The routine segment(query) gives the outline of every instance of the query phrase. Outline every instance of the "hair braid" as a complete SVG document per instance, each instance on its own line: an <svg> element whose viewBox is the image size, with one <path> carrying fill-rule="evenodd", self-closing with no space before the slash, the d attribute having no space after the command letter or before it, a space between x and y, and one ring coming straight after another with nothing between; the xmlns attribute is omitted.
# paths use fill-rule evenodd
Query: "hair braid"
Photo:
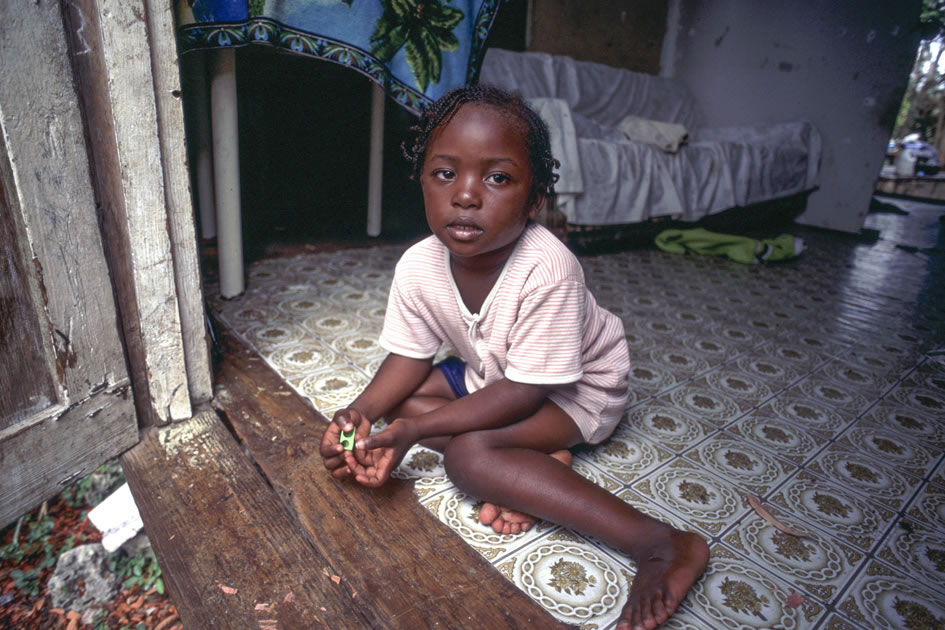
<svg viewBox="0 0 945 630"><path fill-rule="evenodd" d="M532 195L550 196L554 194L554 184L558 179L558 174L553 171L561 165L551 154L549 131L545 123L525 102L519 95L510 93L491 86L475 85L453 89L424 110L417 124L409 128L414 135L408 147L407 141L401 142L401 149L406 159L412 163L411 179L416 180L421 176L429 139L435 129L449 122L458 110L465 104L478 104L491 106L524 124L526 129L525 142L531 164L533 182Z"/></svg>

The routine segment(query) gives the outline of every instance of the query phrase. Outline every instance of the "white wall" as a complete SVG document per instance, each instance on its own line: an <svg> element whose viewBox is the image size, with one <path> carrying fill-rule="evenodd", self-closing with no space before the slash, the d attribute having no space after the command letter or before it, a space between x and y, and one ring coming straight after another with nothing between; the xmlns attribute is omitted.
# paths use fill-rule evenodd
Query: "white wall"
<svg viewBox="0 0 945 630"><path fill-rule="evenodd" d="M683 78L704 110L708 126L724 126L805 119L814 123L824 138L820 188L811 194L800 223L857 233L862 226L918 45L918 37L914 30L921 0L866 2L858 0L795 0L787 3L770 0L670 0L669 22L663 51L661 75Z"/></svg>

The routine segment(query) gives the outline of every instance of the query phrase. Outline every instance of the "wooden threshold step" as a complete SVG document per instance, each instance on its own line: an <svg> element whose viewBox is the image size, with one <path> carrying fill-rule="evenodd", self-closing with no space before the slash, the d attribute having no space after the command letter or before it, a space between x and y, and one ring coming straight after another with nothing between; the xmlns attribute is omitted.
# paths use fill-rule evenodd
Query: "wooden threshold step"
<svg viewBox="0 0 945 630"><path fill-rule="evenodd" d="M393 480L378 490L364 488L352 481L336 481L326 471L317 450L326 421L305 399L297 395L258 355L225 332L225 357L218 371L215 404L242 444L246 447L289 513L298 521L319 555L330 560L331 570L356 597L348 600L348 607L359 613L333 627L406 628L567 628L529 598L458 535L423 507L414 493L411 482Z"/></svg>
<svg viewBox="0 0 945 630"><path fill-rule="evenodd" d="M373 615L363 616L363 606L351 606L353 594L348 584L336 583L323 574L331 562L310 544L295 522L290 519L270 487L217 416L212 410L181 423L146 431L141 442L122 456L121 463L162 570L164 581L186 629L223 628L313 628L372 627Z"/></svg>

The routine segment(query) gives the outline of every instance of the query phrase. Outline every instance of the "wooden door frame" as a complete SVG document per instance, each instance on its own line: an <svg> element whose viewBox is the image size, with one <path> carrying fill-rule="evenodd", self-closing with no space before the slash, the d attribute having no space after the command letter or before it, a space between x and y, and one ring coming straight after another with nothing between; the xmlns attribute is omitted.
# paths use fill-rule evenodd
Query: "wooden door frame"
<svg viewBox="0 0 945 630"><path fill-rule="evenodd" d="M192 417L194 408L208 403L213 394L209 344L186 154L183 112L172 2L151 0L67 0L61 6L86 133L105 250L119 311L138 419L141 426L160 425Z"/></svg>

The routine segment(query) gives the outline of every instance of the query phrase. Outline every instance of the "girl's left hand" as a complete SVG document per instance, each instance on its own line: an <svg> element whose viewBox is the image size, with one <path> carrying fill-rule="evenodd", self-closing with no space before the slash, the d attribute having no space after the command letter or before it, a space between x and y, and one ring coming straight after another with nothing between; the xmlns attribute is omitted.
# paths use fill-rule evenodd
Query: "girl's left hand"
<svg viewBox="0 0 945 630"><path fill-rule="evenodd" d="M392 472L399 464L407 452L417 441L411 423L405 419L396 419L389 427L374 435L356 441L354 452L344 452L345 461L359 483L369 487L380 487L389 479Z"/></svg>
<svg viewBox="0 0 945 630"><path fill-rule="evenodd" d="M356 409L350 407L337 411L334 415L332 420L326 428L320 446L320 452L325 466L333 477L340 479L351 474L343 455L344 450L340 442L340 436L343 430L349 426L355 429L357 437L366 437L370 432L372 423Z"/></svg>

